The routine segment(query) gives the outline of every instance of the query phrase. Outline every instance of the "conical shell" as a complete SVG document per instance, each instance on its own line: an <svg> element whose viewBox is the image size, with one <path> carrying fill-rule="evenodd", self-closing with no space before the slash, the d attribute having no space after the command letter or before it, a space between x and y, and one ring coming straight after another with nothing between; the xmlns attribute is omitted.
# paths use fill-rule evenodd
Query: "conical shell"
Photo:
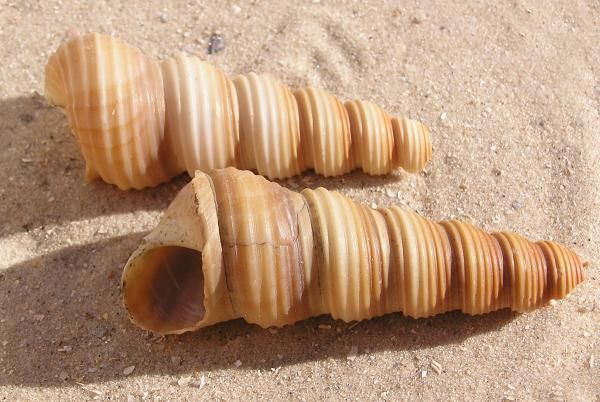
<svg viewBox="0 0 600 402"><path fill-rule="evenodd" d="M358 204L338 193L319 188L295 193L250 172L227 168L206 174L199 172L177 197L161 222L128 261L123 276L123 291L125 304L133 321L141 327L160 333L178 333L207 326L219 321L241 318L264 327L290 324L309 317L325 314L347 321L361 320L397 311L418 319L454 310L470 314L481 314L505 308L523 312L543 306L551 300L565 297L583 278L583 262L574 252L557 243L549 241L532 242L514 233L503 232L488 234L472 225L456 221L433 222L415 213L397 207L373 209Z"/></svg>
<svg viewBox="0 0 600 402"><path fill-rule="evenodd" d="M46 96L49 102L64 108L87 163L87 179L99 177L124 189L153 186L186 170L191 175L197 170L208 171L229 166L254 170L270 179L291 177L311 168L326 176L340 175L359 167L373 175L387 174L400 166L413 173L423 169L431 157L431 141L427 128L419 122L405 118L390 117L383 109L369 102L357 100L343 103L333 95L310 87L292 91L272 76L252 73L238 76L231 80L218 68L197 58L179 54L158 64L139 50L109 36L91 34L71 38L51 56L46 67Z"/></svg>

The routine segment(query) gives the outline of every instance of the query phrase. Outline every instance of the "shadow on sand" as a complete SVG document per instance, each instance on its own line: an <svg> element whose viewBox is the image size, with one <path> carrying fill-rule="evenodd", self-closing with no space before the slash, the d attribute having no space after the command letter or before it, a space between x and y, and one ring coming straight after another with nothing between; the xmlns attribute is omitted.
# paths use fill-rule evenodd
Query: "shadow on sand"
<svg viewBox="0 0 600 402"><path fill-rule="evenodd" d="M122 267L144 233L134 233L126 236L104 239L90 244L68 247L0 270L0 331L2 366L0 385L61 386L68 382L97 383L121 378L125 367L135 365L133 376L148 374L182 374L199 370L208 371L230 366L238 359L244 363L239 369L276 367L306 361L346 357L352 345L358 345L359 351L412 350L459 342L476 334L494 330L512 320L515 315L507 311L472 318L454 312L430 319L413 320L396 313L352 326L323 316L275 331L268 331L239 320L217 325L192 334L157 339L130 324L121 306L119 282ZM39 94L0 101L0 165L5 172L0 181L3 222L0 228L0 237L89 218L141 210L163 210L188 179L186 174L153 189L124 192L102 182L85 183L83 179L84 162L70 133L66 119L58 109L51 108ZM366 179L363 173L358 171L346 176L328 179L329 189L376 186L403 180L405 173ZM303 187L314 187L314 172L302 177L280 182L298 191ZM318 330L318 324L331 325L331 330Z"/></svg>
<svg viewBox="0 0 600 402"><path fill-rule="evenodd" d="M177 192L188 180L186 174L155 188L139 191L121 191L117 187L98 181L87 183L83 177L85 164L68 126L67 120L60 110L49 106L41 95L36 93L29 96L0 100L0 169L4 172L0 177L0 203L2 211L2 222L0 226L0 237L56 224L56 225L84 219L139 210L161 210L165 208Z"/></svg>
<svg viewBox="0 0 600 402"><path fill-rule="evenodd" d="M10 267L0 275L0 307L2 319L3 360L2 365L5 372L0 378L0 385L60 386L69 382L96 383L122 378L124 367L135 366L132 376L148 374L183 374L229 367L238 359L244 363L239 369L258 368L263 369L331 358L345 359L352 345L357 345L360 353L390 350L407 351L427 348L439 345L459 343L472 336L497 329L517 316L506 310L482 316L470 317L455 312L428 319L415 320L394 314L362 322L355 326L323 316L311 319L273 332L238 320L213 326L194 333L158 338L133 326L121 305L119 285L121 270L129 255L139 242L144 233L137 233L82 246L71 247ZM318 330L318 324L332 325L330 330Z"/></svg>
<svg viewBox="0 0 600 402"><path fill-rule="evenodd" d="M69 382L98 383L121 378L125 367L135 365L133 376L148 374L183 374L198 370L209 371L230 366L238 359L244 363L239 369L273 367L329 358L345 358L352 345L358 345L359 351L412 350L459 342L471 336L496 329L516 317L508 311L478 317L468 317L454 312L430 319L413 320L396 313L352 326L323 316L275 331L268 331L239 320L221 324L190 334L159 339L138 329L129 322L121 305L119 284L122 267L144 233L134 233L126 236L104 239L90 244L68 247L0 270L0 331L2 366L0 385L60 386ZM0 165L5 172L0 181L3 222L0 228L0 237L89 218L141 210L163 210L188 179L186 174L153 189L124 192L102 182L85 183L83 179L84 162L70 133L66 119L58 109L50 107L38 93L27 96L0 101ZM405 173L366 179L363 173L357 171L347 176L328 179L327 186L331 189L376 186L403 180ZM314 172L302 177L280 182L298 191L303 187L314 187ZM318 330L318 324L331 325L331 330Z"/></svg>
<svg viewBox="0 0 600 402"><path fill-rule="evenodd" d="M122 191L99 180L89 183L84 180L85 163L63 113L57 108L51 107L40 94L34 93L28 96L0 100L0 169L4 174L0 176L0 202L3 217L0 227L0 237L52 225L56 225L89 218L141 210L164 210L175 195L189 180L188 174L183 174L172 180L156 187L139 191ZM408 173L400 172L385 176L367 178L359 169L348 175L327 179L326 187L337 190L350 187L365 188L403 180ZM278 182L297 191L305 187L316 187L317 176L312 171L302 176Z"/></svg>

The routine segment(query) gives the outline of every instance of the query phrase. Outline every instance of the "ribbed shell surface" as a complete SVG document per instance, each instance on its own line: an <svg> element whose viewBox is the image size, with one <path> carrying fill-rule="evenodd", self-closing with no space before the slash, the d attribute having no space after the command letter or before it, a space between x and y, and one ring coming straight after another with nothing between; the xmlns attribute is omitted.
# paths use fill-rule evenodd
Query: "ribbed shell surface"
<svg viewBox="0 0 600 402"><path fill-rule="evenodd" d="M324 307L333 317L349 321L380 315L386 312L386 291L390 265L389 242L382 216L374 210L358 205L338 193L320 189L314 190L304 190L302 194L308 202L311 217L315 248L315 257L314 262L318 270Z"/></svg>
<svg viewBox="0 0 600 402"><path fill-rule="evenodd" d="M241 141L243 145L249 144L248 148L243 147L244 151L253 155L253 165L248 167L257 169L258 173L272 179L284 178L296 175L305 170L300 147L300 133L297 104L290 90L270 75L251 74L237 76L234 81L239 99L240 127ZM247 158L247 163L252 164L251 158Z"/></svg>
<svg viewBox="0 0 600 402"><path fill-rule="evenodd" d="M176 334L187 328L197 329L214 323L218 319L241 318L264 327L286 325L310 317L327 314L346 321L361 320L394 312L417 318L457 310L473 315L506 308L522 312L545 305L552 299L563 298L583 280L584 261L573 251L553 241L532 242L519 235L507 232L487 233L470 224L453 220L434 222L415 213L396 207L374 209L363 206L336 192L306 189L297 194L248 171L227 168L206 174L197 172L193 181L195 198L179 196L167 212L167 216L135 255L142 255L151 249L165 244L161 237L167 236L169 245L188 247L194 243L177 237L195 236L193 213L202 218L197 232L210 241L210 245L196 248L203 256L206 317L192 326L173 330ZM133 257L127 265L144 271ZM136 279L128 275L128 285ZM190 322L184 315L179 321Z"/></svg>
<svg viewBox="0 0 600 402"><path fill-rule="evenodd" d="M348 114L342 102L336 97L322 90L309 87L294 91L295 96L298 106L303 155L306 166L311 167L318 173L328 177L348 173L355 167L352 151L352 142Z"/></svg>
<svg viewBox="0 0 600 402"><path fill-rule="evenodd" d="M228 169L211 174L214 183L218 209L219 225L227 283L235 313L249 322L264 326L289 324L311 316L311 311L319 311L318 287L314 285L316 278L312 265L312 252L313 244L308 210L302 197L249 172L234 175Z"/></svg>
<svg viewBox="0 0 600 402"><path fill-rule="evenodd" d="M394 139L390 117L383 109L369 102L357 100L358 101L348 101L345 105L349 115L353 146L357 165L361 167L365 172L374 175L384 174L393 170Z"/></svg>
<svg viewBox="0 0 600 402"><path fill-rule="evenodd" d="M166 120L165 133L174 151L180 170L186 170L192 177L196 170L207 171L211 169L236 165L236 158L240 153L238 127L238 109L236 92L232 83L220 69L195 57L189 57L180 53L174 58L166 60L161 64L165 90Z"/></svg>
<svg viewBox="0 0 600 402"><path fill-rule="evenodd" d="M395 145L395 166L402 166L407 172L416 173L422 170L432 156L432 148L431 139L427 127L417 121L402 117L393 117L391 121Z"/></svg>
<svg viewBox="0 0 600 402"><path fill-rule="evenodd" d="M315 248L314 263L319 273L324 308L334 317L347 321L364 319L390 312L401 312L415 318L426 317L453 310L475 315L506 308L522 312L547 304L550 299L563 297L583 280L583 262L574 252L555 242L545 241L534 243L514 233L503 232L488 234L470 224L456 221L432 222L415 213L396 207L375 210L362 206L335 192L318 189L302 191L309 206Z"/></svg>
<svg viewBox="0 0 600 402"><path fill-rule="evenodd" d="M97 176L124 189L152 186L186 170L191 176L197 168L203 171L230 166L254 170L271 179L291 177L311 168L326 176L340 175L359 167L369 174L387 174L399 166L413 172L421 170L431 157L431 143L428 130L421 123L403 118L392 118L381 108L369 102L357 100L344 104L333 95L310 87L293 91L271 76L252 73L241 75L230 81L220 69L195 57L179 54L159 65L136 48L109 36L91 34L73 38L60 47L49 59L46 69L46 95L50 102L65 108L72 129L78 139L88 166L87 177L91 179Z"/></svg>
<svg viewBox="0 0 600 402"><path fill-rule="evenodd" d="M46 86L63 95L56 98L64 107L73 131L77 138L87 163L86 176L90 179L99 176L104 180L123 188L141 188L155 185L166 180L175 173L169 165L172 159L166 146L163 133L165 111L162 78L158 64L137 49L111 37L93 34L84 36L78 36L63 45L53 56L47 67Z"/></svg>

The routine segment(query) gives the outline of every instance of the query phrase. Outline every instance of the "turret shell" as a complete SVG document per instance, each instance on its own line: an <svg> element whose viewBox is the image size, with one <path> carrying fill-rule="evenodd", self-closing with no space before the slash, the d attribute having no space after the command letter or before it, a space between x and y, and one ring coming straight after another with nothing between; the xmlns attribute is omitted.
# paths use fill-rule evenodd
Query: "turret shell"
<svg viewBox="0 0 600 402"><path fill-rule="evenodd" d="M191 184L185 187L170 207L159 225L144 241L125 266L123 289L125 304L134 322L144 328L161 333L178 333L203 327L222 320L241 318L264 327L287 325L309 317L325 314L347 321L362 320L398 311L415 318L426 317L454 310L470 314L481 314L505 308L523 312L546 305L551 299L566 297L583 278L584 261L571 250L552 241L532 242L517 234L506 232L488 234L470 224L457 221L433 222L413 212L396 207L375 209L360 205L338 193L319 188L295 193L250 172L227 168L206 174L198 172Z"/></svg>

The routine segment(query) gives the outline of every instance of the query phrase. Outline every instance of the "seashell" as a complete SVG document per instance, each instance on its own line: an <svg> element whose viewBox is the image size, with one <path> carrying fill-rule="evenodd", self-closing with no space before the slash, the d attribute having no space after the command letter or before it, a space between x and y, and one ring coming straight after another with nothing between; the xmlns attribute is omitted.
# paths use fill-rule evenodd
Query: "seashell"
<svg viewBox="0 0 600 402"><path fill-rule="evenodd" d="M250 172L227 168L206 173L197 172L194 179L178 194L156 229L148 235L126 264L122 284L124 303L133 322L143 328L163 334L191 331L223 321L240 318L263 327L287 325L309 317L327 314L345 321L362 320L398 311L415 318L426 317L454 310L473 315L506 308L521 312L532 310L564 297L583 279L584 261L572 251L553 241L532 242L517 234L505 232L489 234L469 224L456 221L433 222L415 213L397 207L373 209L358 204L340 194L322 188L295 193Z"/></svg>
<svg viewBox="0 0 600 402"><path fill-rule="evenodd" d="M431 157L432 147L428 130L423 124L407 118L391 117L381 108L369 102L357 100L344 103L330 93L310 87L292 91L270 75L246 74L230 79L218 68L195 57L178 54L159 63L119 39L99 34L74 35L50 57L46 66L45 95L50 103L63 108L86 161L86 177L91 180L98 177L123 189L154 186L184 171L192 175L197 170L208 171L229 166L254 170L270 179L290 177L311 168L325 176L341 175L359 167L373 175L386 174L400 166L411 173L422 170Z"/></svg>

